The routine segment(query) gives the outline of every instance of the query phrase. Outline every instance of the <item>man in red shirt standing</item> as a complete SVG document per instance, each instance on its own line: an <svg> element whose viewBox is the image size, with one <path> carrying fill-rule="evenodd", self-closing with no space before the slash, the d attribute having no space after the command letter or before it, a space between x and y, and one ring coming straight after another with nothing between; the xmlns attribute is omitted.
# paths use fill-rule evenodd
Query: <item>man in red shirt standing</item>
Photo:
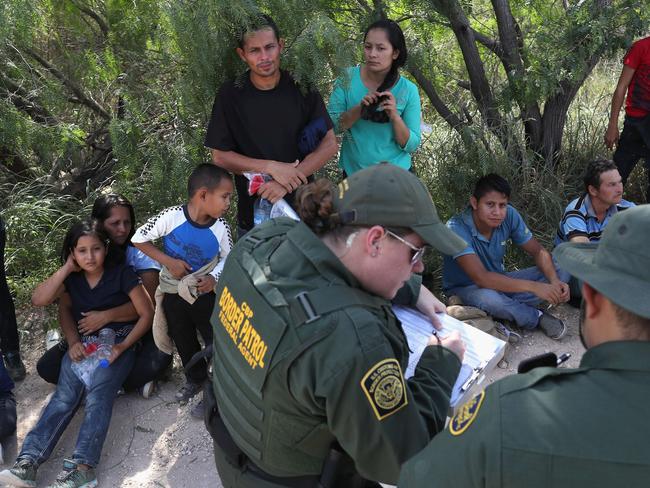
<svg viewBox="0 0 650 488"><path fill-rule="evenodd" d="M617 165L624 184L640 158L644 158L649 185L646 191L646 201L650 203L650 36L634 43L623 59L624 65L615 91L612 98L610 119L605 136L605 145L611 149L616 145L616 149L613 158ZM619 114L627 91L627 97L625 109L626 113L623 130L619 139L618 122Z"/></svg>

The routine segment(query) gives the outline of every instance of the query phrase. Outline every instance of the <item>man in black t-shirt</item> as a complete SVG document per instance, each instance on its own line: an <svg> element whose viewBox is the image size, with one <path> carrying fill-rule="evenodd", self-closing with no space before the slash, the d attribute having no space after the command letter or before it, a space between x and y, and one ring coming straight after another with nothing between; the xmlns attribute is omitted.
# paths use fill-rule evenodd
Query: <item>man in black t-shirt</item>
<svg viewBox="0 0 650 488"><path fill-rule="evenodd" d="M320 94L314 90L302 91L290 75L280 69L280 56L284 43L273 20L263 15L257 23L241 36L237 53L250 68L242 78L224 83L216 96L205 140L205 146L211 149L213 163L235 173L235 180L238 197L238 230L240 236L253 227L253 204L257 196L275 202L282 198L292 203L294 191L338 151L332 124ZM242 172L267 173L272 179L261 186L256 196L249 196L247 190L248 182Z"/></svg>

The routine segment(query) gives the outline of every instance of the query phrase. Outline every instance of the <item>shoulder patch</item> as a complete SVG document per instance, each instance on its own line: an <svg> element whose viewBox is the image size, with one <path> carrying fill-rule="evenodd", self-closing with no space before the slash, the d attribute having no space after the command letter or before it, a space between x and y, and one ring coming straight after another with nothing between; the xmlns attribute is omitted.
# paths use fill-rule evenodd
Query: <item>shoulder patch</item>
<svg viewBox="0 0 650 488"><path fill-rule="evenodd" d="M406 394L406 387L403 374L399 362L394 358L389 358L381 361L372 366L362 379L360 384L378 420L380 421L398 411L409 403Z"/></svg>
<svg viewBox="0 0 650 488"><path fill-rule="evenodd" d="M456 415L451 419L449 426L449 430L452 435L457 436L461 435L473 422L479 410L485 395L485 391L483 391L474 397L462 406Z"/></svg>

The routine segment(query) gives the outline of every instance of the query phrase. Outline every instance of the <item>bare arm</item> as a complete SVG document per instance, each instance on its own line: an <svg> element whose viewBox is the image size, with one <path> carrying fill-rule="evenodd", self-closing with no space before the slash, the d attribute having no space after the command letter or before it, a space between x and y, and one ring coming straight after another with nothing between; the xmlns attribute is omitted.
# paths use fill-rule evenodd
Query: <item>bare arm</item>
<svg viewBox="0 0 650 488"><path fill-rule="evenodd" d="M334 131L330 128L323 138L316 149L306 156L303 160L297 167L304 175L309 176L325 165L328 160L336 154L338 148ZM273 204L282 198L288 193L287 189L274 179L261 185L257 193L257 195L268 200Z"/></svg>
<svg viewBox="0 0 650 488"><path fill-rule="evenodd" d="M369 92L361 99L360 103L345 111L343 111L347 106L345 94L345 90L342 85L337 82L330 98L330 111L334 122L337 126L339 132L343 132L349 129L361 118L362 112L362 107L371 105L377 101L378 95L377 91ZM338 122L336 119L338 114Z"/></svg>
<svg viewBox="0 0 650 488"><path fill-rule="evenodd" d="M536 239L532 238L521 246L533 259L536 265L542 272L549 282L548 286L553 287L544 291L544 296L537 295L553 304L565 302L569 299L569 288L567 284L560 281L557 274L552 258L551 254L545 249L541 245Z"/></svg>
<svg viewBox="0 0 650 488"><path fill-rule="evenodd" d="M256 159L248 157L233 151L222 151L215 149L211 149L212 159L214 164L234 173L240 174L246 172L255 172L268 174L288 191L292 191L302 184L307 182L306 176L297 168L298 162L291 164L287 164L291 162L280 162L272 160Z"/></svg>
<svg viewBox="0 0 650 488"><path fill-rule="evenodd" d="M32 293L32 304L35 306L46 306L52 303L64 293L64 281L69 275L71 273L79 270L79 269L70 253L65 264L58 269L55 273L37 286Z"/></svg>
<svg viewBox="0 0 650 488"><path fill-rule="evenodd" d="M618 124L619 114L624 102L626 93L629 85L635 73L635 69L624 65L616 87L612 97L610 116L608 127L605 134L605 143L608 148L611 149L618 143L619 135Z"/></svg>
<svg viewBox="0 0 650 488"><path fill-rule="evenodd" d="M416 308L423 314L427 315L436 329L440 329L442 326L439 319L436 314L438 312L445 312L446 308L444 304L429 290L423 285L421 285L420 290L416 304Z"/></svg>
<svg viewBox="0 0 650 488"><path fill-rule="evenodd" d="M570 237L569 242L584 243L588 243L589 241L589 239L585 236L581 236L583 235L579 236Z"/></svg>
<svg viewBox="0 0 650 488"><path fill-rule="evenodd" d="M381 104L382 108L387 112L393 129L394 137L399 146L403 148L406 146L410 136L410 130L405 123L397 109L395 97L390 91L386 91L378 94L381 96L385 96L386 98Z"/></svg>
<svg viewBox="0 0 650 488"><path fill-rule="evenodd" d="M307 155L300 163L297 168L306 176L310 176L325 165L337 152L338 148L335 135L333 129L331 129L326 132L316 149Z"/></svg>
<svg viewBox="0 0 650 488"><path fill-rule="evenodd" d="M397 143L403 148L407 143L410 136L410 132L408 128L401 117L398 115L390 120L393 128L394 136Z"/></svg>
<svg viewBox="0 0 650 488"><path fill-rule="evenodd" d="M339 121L339 128L341 131L345 131L354 125L361 117L361 112L362 106L360 105L356 105L347 111L341 114Z"/></svg>
<svg viewBox="0 0 650 488"><path fill-rule="evenodd" d="M131 302L127 302L119 306L107 310L82 312L83 317L78 323L77 327L79 332L84 335L88 335L97 331L106 325L113 322L127 322L136 320L138 316L136 311Z"/></svg>
<svg viewBox="0 0 650 488"><path fill-rule="evenodd" d="M138 273L142 281L145 288L153 303L155 303L155 293L157 288L159 284L159 271L155 270L147 270L142 272Z"/></svg>
<svg viewBox="0 0 650 488"><path fill-rule="evenodd" d="M180 279L191 271L191 266L182 260L173 258L157 248L157 247L150 242L133 242L134 246L139 249L148 256L155 260L159 263L166 267L175 278Z"/></svg>
<svg viewBox="0 0 650 488"><path fill-rule="evenodd" d="M112 363L121 353L129 348L151 328L153 317L153 307L152 302L143 285L139 284L134 287L129 293L129 297L138 314L138 319L134 327L127 336L124 341L114 346L111 356Z"/></svg>
<svg viewBox="0 0 650 488"><path fill-rule="evenodd" d="M71 299L68 293L64 292L59 299L58 308L58 316L59 322L68 346L68 352L71 359L75 361L80 361L85 357L84 352L84 347L81 341L77 326L72 313L71 304Z"/></svg>
<svg viewBox="0 0 650 488"><path fill-rule="evenodd" d="M446 312L446 306L434 296L432 292L422 285L420 291L416 305L416 308L430 319L435 329L440 329L442 326L439 319L436 315L437 312ZM458 331L454 331L446 337L440 337L437 335L431 335L428 341L428 345L437 345L445 347L455 353L462 362L466 347Z"/></svg>

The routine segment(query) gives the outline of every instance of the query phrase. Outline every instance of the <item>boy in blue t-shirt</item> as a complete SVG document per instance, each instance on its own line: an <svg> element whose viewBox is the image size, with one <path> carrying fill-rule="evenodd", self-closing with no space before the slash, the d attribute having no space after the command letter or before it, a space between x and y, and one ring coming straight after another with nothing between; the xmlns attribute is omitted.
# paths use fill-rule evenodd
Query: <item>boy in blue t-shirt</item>
<svg viewBox="0 0 650 488"><path fill-rule="evenodd" d="M232 246L231 231L226 221L221 217L229 207L233 188L231 176L226 170L211 164L201 164L193 171L188 180L188 204L165 209L138 229L131 240L135 246L163 266L160 278L160 288L164 293L162 305L168 327L168 334L176 346L183 365L187 364L195 353L199 352L201 348L196 332L200 333L206 345L212 344L212 329L209 321L215 302L214 288L223 268L226 257ZM207 377L207 363L202 359L186 372L187 382L176 395L176 400L183 404L201 390L203 382ZM197 299L191 303L179 294L179 282L190 273L196 280ZM159 250L150 242L162 238L164 251Z"/></svg>
<svg viewBox="0 0 650 488"><path fill-rule="evenodd" d="M569 300L568 275L557 269L549 252L545 250L533 236L520 215L509 203L511 188L507 181L499 175L490 174L478 179L468 208L450 219L447 225L469 244L466 249L453 256L444 256L443 288L448 295L458 295L464 304L480 308L496 318L513 321L522 328L532 329L538 326L552 339L560 339L567 331L563 322L547 312L540 311L537 307L544 300L554 305ZM519 246L533 258L536 266L513 272L505 272L504 258L509 240Z"/></svg>

